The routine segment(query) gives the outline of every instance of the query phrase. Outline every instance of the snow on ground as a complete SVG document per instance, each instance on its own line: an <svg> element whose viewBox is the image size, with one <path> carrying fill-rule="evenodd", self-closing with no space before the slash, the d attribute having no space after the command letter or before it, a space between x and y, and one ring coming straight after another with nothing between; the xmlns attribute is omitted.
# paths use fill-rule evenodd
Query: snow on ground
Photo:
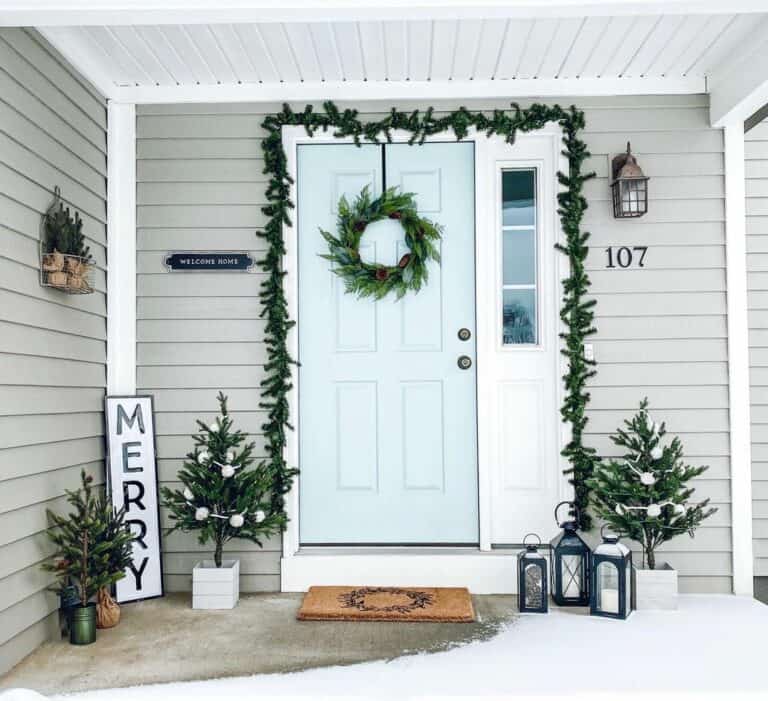
<svg viewBox="0 0 768 701"><path fill-rule="evenodd" d="M540 695L617 699L627 693L649 692L655 700L668 696L659 692L675 692L671 698L739 698L734 692L760 692L759 697L768 698L768 662L765 643L768 632L768 608L752 599L730 596L682 595L678 612L637 612L626 622L592 618L577 610L555 610L546 616L528 615L515 622L494 639L436 654L401 657L393 661L312 670L296 674L269 675L99 691L55 698L82 701L168 701L200 699L239 699L251 701L276 696L302 696L309 697L348 696L404 699L423 696Z"/></svg>

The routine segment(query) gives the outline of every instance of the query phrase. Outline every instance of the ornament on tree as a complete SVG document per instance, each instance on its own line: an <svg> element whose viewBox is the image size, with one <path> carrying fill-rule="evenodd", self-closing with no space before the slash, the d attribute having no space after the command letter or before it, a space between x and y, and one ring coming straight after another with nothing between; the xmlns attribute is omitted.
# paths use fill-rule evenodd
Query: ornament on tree
<svg viewBox="0 0 768 701"><path fill-rule="evenodd" d="M170 511L170 517L174 524L172 530L200 531L200 543L213 542L215 546L214 559L217 567L221 567L224 544L233 538L242 538L261 545L262 539L282 531L286 521L285 513L272 500L273 476L270 466L265 461L255 465L253 455L255 443L246 443L246 434L233 428L233 422L228 412L226 397L219 392L220 416L208 425L198 420L199 433L193 436L195 445L177 476L184 486L181 491L162 488L163 505Z"/></svg>
<svg viewBox="0 0 768 701"><path fill-rule="evenodd" d="M717 510L708 507L709 499L696 503L690 501L695 490L687 485L688 481L702 474L708 468L688 466L683 459L683 449L679 438L675 437L665 448L663 443L666 433L665 424L651 421L647 409L648 403L646 399L641 402L639 412L611 437L614 444L626 452L621 459L608 459L587 483L592 491L596 514L615 530L640 543L643 549L643 558L651 569L655 569L655 550L663 543L680 534L687 532L692 535L696 527Z"/></svg>
<svg viewBox="0 0 768 701"><path fill-rule="evenodd" d="M207 507L204 506L196 508L194 516L197 521L204 521L209 518L210 513Z"/></svg>

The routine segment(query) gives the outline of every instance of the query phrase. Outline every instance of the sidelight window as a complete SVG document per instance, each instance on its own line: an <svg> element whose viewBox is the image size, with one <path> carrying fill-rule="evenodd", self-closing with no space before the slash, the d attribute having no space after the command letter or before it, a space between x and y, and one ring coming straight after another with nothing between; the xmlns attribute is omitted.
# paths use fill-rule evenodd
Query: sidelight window
<svg viewBox="0 0 768 701"><path fill-rule="evenodd" d="M534 345L538 343L538 287L536 199L536 173L534 168L524 169L506 169L501 171L502 187L502 276L503 292L502 311L503 345Z"/></svg>

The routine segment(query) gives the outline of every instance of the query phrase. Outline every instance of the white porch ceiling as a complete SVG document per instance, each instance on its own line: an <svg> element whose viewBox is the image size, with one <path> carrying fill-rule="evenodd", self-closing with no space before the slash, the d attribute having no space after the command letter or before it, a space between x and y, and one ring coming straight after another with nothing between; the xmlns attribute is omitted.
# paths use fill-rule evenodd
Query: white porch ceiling
<svg viewBox="0 0 768 701"><path fill-rule="evenodd" d="M274 85L289 83L316 84L347 82L366 83L472 81L476 82L511 81L563 81L571 88L575 81L654 79L669 82L671 92L705 90L707 80L725 63L742 52L758 29L765 38L768 13L718 14L631 14L549 17L495 17L481 18L239 23L48 27L41 30L58 49L77 58L77 64L91 66L91 77L113 89L205 86Z"/></svg>

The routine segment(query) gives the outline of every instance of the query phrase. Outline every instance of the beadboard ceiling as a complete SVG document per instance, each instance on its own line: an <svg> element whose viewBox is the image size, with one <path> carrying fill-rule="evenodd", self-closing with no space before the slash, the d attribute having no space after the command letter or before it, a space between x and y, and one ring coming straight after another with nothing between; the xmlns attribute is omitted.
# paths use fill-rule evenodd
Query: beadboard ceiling
<svg viewBox="0 0 768 701"><path fill-rule="evenodd" d="M294 82L315 83L343 81L474 81L536 79L621 79L626 78L707 79L718 66L741 49L768 15L754 14L631 15L578 17L422 19L399 20L283 22L220 24L48 27L43 32L57 47L66 46L95 63L116 87L270 84Z"/></svg>

